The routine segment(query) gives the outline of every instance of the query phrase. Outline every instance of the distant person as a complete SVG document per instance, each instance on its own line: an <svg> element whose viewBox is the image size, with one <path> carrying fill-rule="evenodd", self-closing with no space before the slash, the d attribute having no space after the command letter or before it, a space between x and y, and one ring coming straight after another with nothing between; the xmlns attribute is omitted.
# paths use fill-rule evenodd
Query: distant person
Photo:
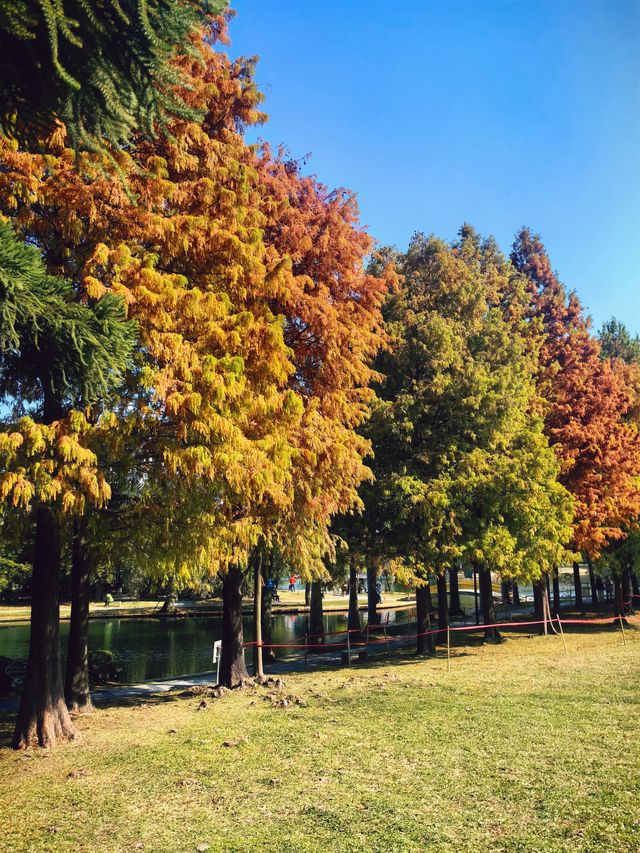
<svg viewBox="0 0 640 853"><path fill-rule="evenodd" d="M378 604L382 604L382 594L381 596L382 589L381 585L378 581L375 588L376 592L376 603Z"/></svg>
<svg viewBox="0 0 640 853"><path fill-rule="evenodd" d="M610 579L608 577L604 582L604 586L605 596L607 601L611 601L613 597L613 585Z"/></svg>
<svg viewBox="0 0 640 853"><path fill-rule="evenodd" d="M295 575L293 574L292 574L289 579L289 592L295 592L296 583L297 579Z"/></svg>
<svg viewBox="0 0 640 853"><path fill-rule="evenodd" d="M267 589L271 596L271 600L275 602L279 602L280 600L278 593L276 584L274 579L268 578L266 585Z"/></svg>

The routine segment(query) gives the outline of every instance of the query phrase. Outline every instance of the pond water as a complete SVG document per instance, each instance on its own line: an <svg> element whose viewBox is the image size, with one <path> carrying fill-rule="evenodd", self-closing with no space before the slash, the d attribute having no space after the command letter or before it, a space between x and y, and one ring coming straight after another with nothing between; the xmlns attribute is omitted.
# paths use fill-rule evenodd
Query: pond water
<svg viewBox="0 0 640 853"><path fill-rule="evenodd" d="M185 617L177 618L91 620L89 624L89 646L92 651L103 649L117 652L125 668L124 681L135 682L192 674L212 670L212 642L221 638L221 617ZM273 644L303 642L307 627L307 614L279 614L272 618L272 640ZM27 660L29 644L29 624L17 625L0 625L0 655L19 660ZM340 631L346 629L346 613L324 615L325 631ZM382 611L382 619L390 624L406 623L408 611ZM61 649L64 654L69 627L68 622L61 622ZM244 635L247 642L253 639L251 617L244 619ZM326 642L342 642L345 637L327 635Z"/></svg>

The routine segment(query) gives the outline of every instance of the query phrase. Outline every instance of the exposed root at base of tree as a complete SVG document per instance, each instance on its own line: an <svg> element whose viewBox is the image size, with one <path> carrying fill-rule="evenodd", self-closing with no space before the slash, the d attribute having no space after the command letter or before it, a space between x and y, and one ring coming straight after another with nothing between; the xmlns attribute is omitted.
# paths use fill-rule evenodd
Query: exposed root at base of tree
<svg viewBox="0 0 640 853"><path fill-rule="evenodd" d="M59 740L77 740L81 737L72 723L65 704L61 700L60 707L49 708L32 716L17 727L12 742L13 748L24 750L36 745L44 748L53 748Z"/></svg>

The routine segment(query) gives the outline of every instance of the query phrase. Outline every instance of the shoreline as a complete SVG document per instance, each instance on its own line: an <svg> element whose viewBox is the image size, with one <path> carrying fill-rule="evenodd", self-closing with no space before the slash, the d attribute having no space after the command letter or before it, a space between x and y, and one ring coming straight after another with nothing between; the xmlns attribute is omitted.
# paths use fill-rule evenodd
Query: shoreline
<svg viewBox="0 0 640 853"><path fill-rule="evenodd" d="M180 607L174 611L165 613L155 612L147 608L142 613L132 609L124 609L104 607L97 611L90 612L89 620L125 619L129 620L144 619L165 619L170 620L222 616L222 602L198 608ZM309 607L303 604L283 604L272 607L272 615L300 615L309 613ZM382 611L409 609L415 607L415 602L405 600L381 605L378 609ZM30 616L14 618L0 618L0 629L4 626L9 627L30 624ZM325 615L348 614L348 603L336 605L325 607L323 611ZM247 604L243 604L242 611L243 616L250 616L254 613L251 599ZM70 622L70 615L60 615L60 622ZM358 607L359 611L367 612L367 605L360 603Z"/></svg>

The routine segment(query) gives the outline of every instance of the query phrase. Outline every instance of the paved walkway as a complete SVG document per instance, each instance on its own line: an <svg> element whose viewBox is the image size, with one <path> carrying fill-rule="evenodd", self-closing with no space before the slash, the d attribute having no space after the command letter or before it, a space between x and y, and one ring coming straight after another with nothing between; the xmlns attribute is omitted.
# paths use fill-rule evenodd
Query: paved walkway
<svg viewBox="0 0 640 853"><path fill-rule="evenodd" d="M102 687L92 690L92 699L95 705L108 705L137 698L141 699L187 689L198 684L215 684L216 678L215 670L196 674L135 684L127 684L110 687ZM330 649L320 652L313 652L308 655L306 668L304 651L294 654L284 654L275 661L266 663L264 667L266 675L277 675L314 669L332 668L342 665L341 653L344 649L340 646L334 650ZM0 698L0 713L8 713L18 710L19 698L15 696ZM372 642L369 647L369 657L377 657L381 654L386 654L386 645ZM395 638L389 637L389 648L397 650L407 646L406 638ZM249 647L246 657L248 670L252 673L252 653Z"/></svg>

